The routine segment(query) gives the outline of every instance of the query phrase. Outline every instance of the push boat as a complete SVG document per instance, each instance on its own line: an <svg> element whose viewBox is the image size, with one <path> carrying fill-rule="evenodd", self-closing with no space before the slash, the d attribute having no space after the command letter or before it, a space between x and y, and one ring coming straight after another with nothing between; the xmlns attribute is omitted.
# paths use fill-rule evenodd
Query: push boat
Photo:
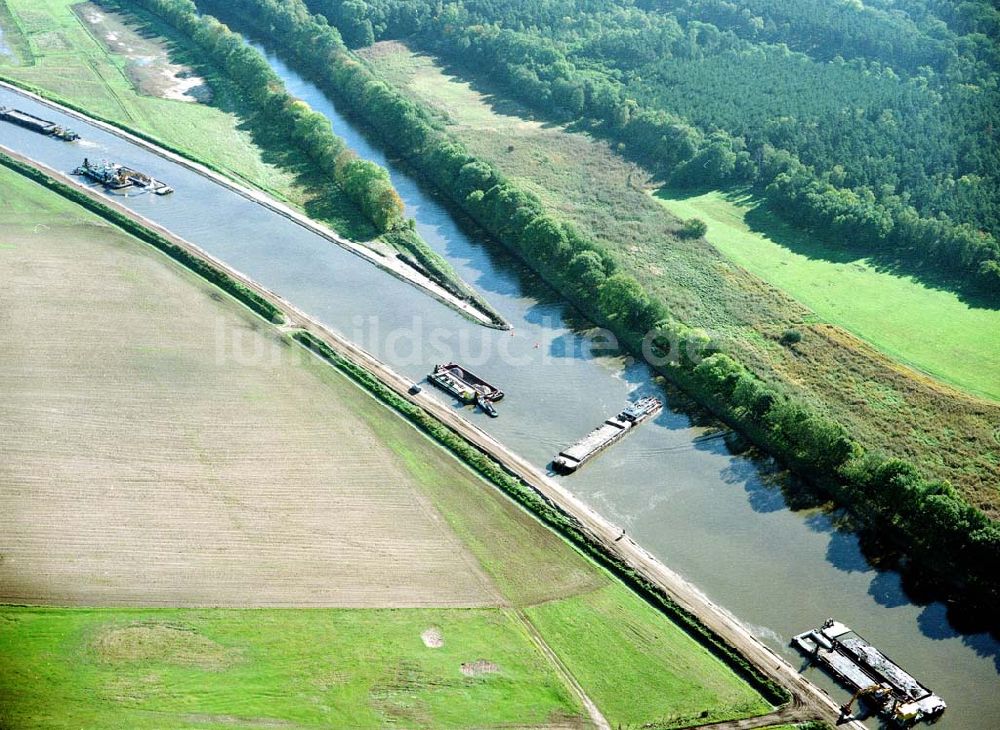
<svg viewBox="0 0 1000 730"><path fill-rule="evenodd" d="M662 400L649 395L629 405L617 415L609 419L582 439L559 453L552 463L555 471L564 474L573 473L585 463L622 438L634 428L658 413L663 407Z"/></svg>
<svg viewBox="0 0 1000 730"><path fill-rule="evenodd" d="M491 418L496 418L499 414L497 410L491 401L480 395L476 397L476 405Z"/></svg>
<svg viewBox="0 0 1000 730"><path fill-rule="evenodd" d="M48 136L52 136L65 141L75 141L80 138L79 134L54 122L46 120L26 112L10 107L0 107L0 120L7 121L22 127Z"/></svg>
<svg viewBox="0 0 1000 730"><path fill-rule="evenodd" d="M883 653L845 625L831 618L816 629L804 632L792 638L791 643L804 654L825 668L842 684L853 692L851 699L841 709L843 719L853 718L853 705L858 699L868 703L889 722L899 727L909 727L922 720L934 720L944 712L947 706L944 700L922 685Z"/></svg>

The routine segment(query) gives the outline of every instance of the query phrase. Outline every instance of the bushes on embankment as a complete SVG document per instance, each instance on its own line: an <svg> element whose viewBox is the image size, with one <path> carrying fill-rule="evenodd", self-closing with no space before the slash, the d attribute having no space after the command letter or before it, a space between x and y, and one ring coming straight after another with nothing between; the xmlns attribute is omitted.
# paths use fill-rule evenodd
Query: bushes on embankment
<svg viewBox="0 0 1000 730"><path fill-rule="evenodd" d="M404 224L402 201L389 180L388 172L377 164L358 158L334 132L327 118L311 109L306 103L289 95L282 82L262 55L213 17L199 14L196 6L189 0L132 0L165 21L192 41L240 87L246 100L268 120L268 124L285 132L312 161L336 183L380 232L386 232ZM322 38L317 38L316 52L325 50Z"/></svg>
<svg viewBox="0 0 1000 730"><path fill-rule="evenodd" d="M827 168L842 169L831 141L804 131L816 122L795 119L792 113L771 124L771 132L744 117L727 131L724 120L698 125L657 105L656 96L636 99L637 75L656 74L655 66L645 66L640 59L648 55L681 58L699 54L687 61L687 74L695 74L714 57L710 48L721 32L699 20L684 33L671 16L673 9L658 7L655 16L665 27L648 26L642 31L632 26L607 33L594 3L578 3L577 27L561 38L546 6L513 10L521 29L511 22L511 3L439 4L429 0L353 0L308 0L307 5L341 25L353 46L369 45L376 38L410 38L460 67L491 79L520 101L558 121L582 119L599 124L602 132L622 144L626 153L679 186L753 184L781 216L794 224L832 233L832 239L868 254L887 254L979 284L994 297L1000 292L1000 244L987 230L915 207L911 188L923 188L926 198L929 180L958 180L946 197L964 199L962 186L979 182L985 170L970 159L950 174L912 164L876 171L869 161L865 183L848 186ZM891 114L903 112L914 99L894 84L895 100L882 96L872 103L893 122L872 124L855 116L850 125L857 130L864 125L873 146L894 149L888 130L898 127ZM727 41L743 60L769 57L773 74L782 74L781 53L730 36ZM948 58L971 52L968 40L952 36ZM604 55L612 49L628 59L628 72ZM964 212L988 216L989 204L967 205ZM746 89L748 107L756 107L762 88ZM703 79L705 96L722 93L708 76ZM944 87L975 83L963 71ZM797 155L808 145L815 165L804 164ZM923 83L939 84L942 78L926 68ZM969 135L972 130L949 124L939 129ZM925 147L936 137L923 129ZM930 111L915 112L931 125ZM946 94L952 104L966 94ZM862 72L865 78L880 73L876 70ZM976 146L974 135L962 144ZM653 87L670 82L649 80ZM976 81L987 89L989 80ZM706 9L693 8L696 17Z"/></svg>
<svg viewBox="0 0 1000 730"><path fill-rule="evenodd" d="M33 167L0 153L0 163L96 214L139 239L155 247L192 271L229 294L255 312L271 322L281 323L285 320L280 309L251 289L224 272L120 212L92 198L84 192L56 180Z"/></svg>
<svg viewBox="0 0 1000 730"><path fill-rule="evenodd" d="M717 351L707 335L672 318L660 302L653 301L634 278L617 270L613 257L575 228L546 212L538 198L505 177L441 131L423 109L401 95L355 59L323 17L310 15L300 0L278 3L268 0L201 0L201 4L238 18L282 48L304 72L366 122L479 225L518 254L589 317L612 330L625 346L639 353L731 425L780 458L850 510L861 526L879 532L910 556L909 566L936 581L938 591L961 599L988 612L1000 606L1000 527L947 485L922 479L911 465L870 455L837 423L759 379L731 357ZM891 489L895 500L881 498L881 489Z"/></svg>
<svg viewBox="0 0 1000 730"><path fill-rule="evenodd" d="M675 603L658 588L591 537L578 521L521 480L507 471L495 461L420 407L399 395L368 371L334 352L326 343L306 331L297 331L292 335L298 342L349 376L378 399L398 412L518 503L524 507L617 577L646 600L682 626L698 641L735 670L770 702L779 706L791 699L785 689L762 674L733 648L703 625L697 618Z"/></svg>

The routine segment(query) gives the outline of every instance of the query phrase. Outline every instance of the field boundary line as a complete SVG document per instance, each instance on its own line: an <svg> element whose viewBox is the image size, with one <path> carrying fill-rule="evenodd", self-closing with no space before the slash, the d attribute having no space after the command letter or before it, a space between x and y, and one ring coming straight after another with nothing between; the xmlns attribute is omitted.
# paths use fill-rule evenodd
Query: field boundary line
<svg viewBox="0 0 1000 730"><path fill-rule="evenodd" d="M777 712L794 713L804 719L821 718L832 724L857 730L867 730L857 720L841 724L840 708L830 696L802 675L786 660L756 637L730 612L712 601L698 588L661 562L630 537L617 542L621 530L529 461L511 450L441 401L422 393L414 394L408 392L415 382L400 374L358 345L332 330L279 295L186 240L79 182L0 145L0 150L48 175L54 175L93 199L154 230L175 244L213 264L281 309L287 317L286 331L297 326L323 343L336 354L369 374L400 398L421 410L491 459L538 494L546 502L577 522L584 538L601 553L627 566L738 653L765 677L789 691L792 701Z"/></svg>
<svg viewBox="0 0 1000 730"><path fill-rule="evenodd" d="M588 713L593 724L599 730L612 730L610 725L598 707L589 696L569 669L555 651L551 648L523 610L515 608L510 611L513 617L518 621L542 654L547 658L566 685L579 699Z"/></svg>

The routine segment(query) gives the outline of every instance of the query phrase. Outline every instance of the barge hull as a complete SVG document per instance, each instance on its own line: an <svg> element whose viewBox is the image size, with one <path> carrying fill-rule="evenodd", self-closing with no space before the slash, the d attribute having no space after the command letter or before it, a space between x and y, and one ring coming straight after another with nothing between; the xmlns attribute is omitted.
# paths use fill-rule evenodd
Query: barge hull
<svg viewBox="0 0 1000 730"><path fill-rule="evenodd" d="M826 668L834 677L855 693L852 702L860 696L877 707L880 713L895 724L906 727L914 724L922 719L935 717L943 713L947 706L943 700L921 684L880 651L845 625L830 619L822 627L794 636L791 643ZM845 715L851 706L849 702L844 709Z"/></svg>
<svg viewBox="0 0 1000 730"><path fill-rule="evenodd" d="M0 107L0 120L4 120L35 132L49 136L54 136L67 141L73 141L79 138L77 134L50 121L11 107Z"/></svg>
<svg viewBox="0 0 1000 730"><path fill-rule="evenodd" d="M662 402L656 398L644 398L629 406L615 417L607 419L603 424L579 441L559 453L553 464L554 470L566 474L573 473L584 464L623 438L626 434L662 409Z"/></svg>

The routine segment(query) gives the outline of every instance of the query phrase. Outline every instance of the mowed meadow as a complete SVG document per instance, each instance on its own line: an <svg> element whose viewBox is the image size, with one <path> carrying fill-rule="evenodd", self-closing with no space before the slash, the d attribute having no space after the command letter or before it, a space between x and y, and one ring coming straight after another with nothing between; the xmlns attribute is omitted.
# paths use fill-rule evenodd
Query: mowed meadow
<svg viewBox="0 0 1000 730"><path fill-rule="evenodd" d="M239 89L161 23L128 4L80 2L76 0L2 0L8 12L0 20L12 51L0 57L0 77L38 90L57 101L82 109L87 113L136 131L240 181L296 206L353 240L366 241L378 234L334 183L323 177L281 131L241 100Z"/></svg>
<svg viewBox="0 0 1000 730"><path fill-rule="evenodd" d="M826 321L844 327L900 361L969 392L995 401L1000 399L1000 310L966 303L955 292L932 288L911 278L886 271L868 259L824 246L819 237L792 228L767 213L747 192L739 191L729 194L718 191L689 195L662 188L655 196L672 214L682 219L698 217L708 225L707 240L740 266L792 295Z"/></svg>
<svg viewBox="0 0 1000 730"><path fill-rule="evenodd" d="M591 698L610 723L672 727L760 714L769 706L727 666L554 533L343 376L291 342L290 338L157 252L40 187L0 167L0 304L8 335L0 356L0 425L0 603L0 723L2 727L456 727L580 727L592 724L582 698Z"/></svg>
<svg viewBox="0 0 1000 730"><path fill-rule="evenodd" d="M984 397L964 392L944 381L904 364L926 356L932 347L926 334L909 344L896 336L902 357L884 342L868 341L798 297L795 291L765 277L705 240L678 237L681 221L650 194L661 185L647 171L623 158L619 149L586 129L539 122L529 110L493 89L458 75L435 58L395 41L382 41L359 51L372 69L391 85L432 110L473 155L488 161L614 254L617 263L667 306L673 316L709 332L758 375L779 385L797 399L833 417L870 450L904 458L918 465L928 476L950 480L970 501L994 516L1000 511L1000 490L996 487L1000 462L996 426L1000 419L1000 405ZM961 319L964 332L949 339L970 347L984 371L972 374L979 366L956 366L947 376L974 378L977 391L986 394L996 389L984 385L996 363L994 333L975 332L978 322L992 323L993 317L974 311ZM928 293L922 310L905 321L917 328L937 293L886 273L915 297ZM792 347L780 341L786 330L798 330L803 339ZM938 367L948 356L938 355Z"/></svg>

